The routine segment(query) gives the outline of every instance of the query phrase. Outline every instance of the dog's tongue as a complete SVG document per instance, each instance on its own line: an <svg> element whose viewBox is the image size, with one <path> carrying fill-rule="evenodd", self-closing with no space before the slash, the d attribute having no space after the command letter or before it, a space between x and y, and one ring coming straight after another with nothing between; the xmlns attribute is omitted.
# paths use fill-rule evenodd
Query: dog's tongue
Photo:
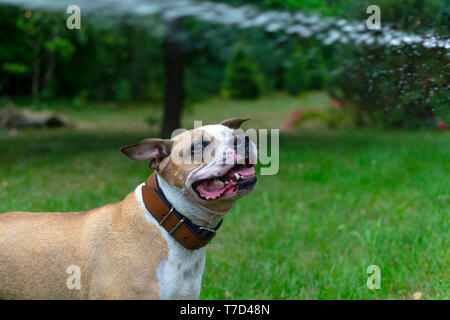
<svg viewBox="0 0 450 320"><path fill-rule="evenodd" d="M208 180L199 184L196 188L196 189L200 194L203 197L208 200L210 200L218 198L223 195L226 191L231 189L237 184L234 182L232 182L226 185L227 184L221 183L217 183L212 180Z"/></svg>
<svg viewBox="0 0 450 320"><path fill-rule="evenodd" d="M232 181L235 177L236 173L240 175L241 177L246 178L254 176L256 170L252 167L247 167L239 165L229 171L228 173L224 176L230 178L231 183L227 184L223 183L216 180L208 180L204 181L197 186L196 189L200 194L203 197L208 200L216 199L222 196L226 192L233 189L237 185L236 181Z"/></svg>

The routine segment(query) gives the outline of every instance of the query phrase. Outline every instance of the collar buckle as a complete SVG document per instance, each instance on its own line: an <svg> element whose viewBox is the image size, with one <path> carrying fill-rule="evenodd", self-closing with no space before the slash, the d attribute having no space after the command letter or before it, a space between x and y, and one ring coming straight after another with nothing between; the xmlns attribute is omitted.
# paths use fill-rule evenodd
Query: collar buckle
<svg viewBox="0 0 450 320"><path fill-rule="evenodd" d="M206 227L200 226L198 229L202 230L206 230L210 232L215 234L216 233L216 229L214 229Z"/></svg>
<svg viewBox="0 0 450 320"><path fill-rule="evenodd" d="M159 223L159 225L162 225L167 219L173 211L174 209L173 205L170 210L163 218Z"/></svg>

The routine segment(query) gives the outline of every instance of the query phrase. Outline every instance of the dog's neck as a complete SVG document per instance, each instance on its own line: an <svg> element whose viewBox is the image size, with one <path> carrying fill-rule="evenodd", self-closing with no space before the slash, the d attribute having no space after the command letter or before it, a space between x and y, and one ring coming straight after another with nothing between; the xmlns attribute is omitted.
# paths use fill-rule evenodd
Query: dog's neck
<svg viewBox="0 0 450 320"><path fill-rule="evenodd" d="M206 211L193 203L186 198L180 188L174 186L170 186L161 176L157 174L156 177L158 181L160 188L166 197L168 201L172 204L177 211L197 225L207 227L215 227L220 221L224 217L221 215L212 213Z"/></svg>

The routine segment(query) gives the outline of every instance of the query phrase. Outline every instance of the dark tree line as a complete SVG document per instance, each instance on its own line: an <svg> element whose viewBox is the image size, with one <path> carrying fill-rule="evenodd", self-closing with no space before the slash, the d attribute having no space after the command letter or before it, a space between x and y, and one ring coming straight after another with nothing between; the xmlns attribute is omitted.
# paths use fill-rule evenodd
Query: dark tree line
<svg viewBox="0 0 450 320"><path fill-rule="evenodd" d="M262 29L241 30L235 27L208 24L191 17L169 22L154 17L141 24L129 18L116 18L112 21L84 20L81 30L67 30L65 22L68 15L26 10L10 6L0 6L0 96L26 103L67 101L75 106L92 101L111 101L119 103L141 102L164 105L161 135L167 136L180 125L181 113L194 102L216 95L222 95L233 98L252 98L275 91L282 90L294 95L313 89L327 89L362 120L366 119L380 121L390 126L404 126L431 123L449 116L446 89L448 82L448 57L439 50L411 50L405 47L397 50L360 46L326 46L317 39L287 36L282 33L267 33ZM422 33L431 29L443 35L449 32L449 9L444 0L427 1L421 0L385 0L380 3L383 9L382 22L402 30ZM303 10L364 21L370 1L328 0L299 0L279 1L223 0L233 5L254 4L264 9ZM404 65L414 77L390 76L378 82L372 76L385 69L403 70ZM372 60L364 58L379 54L382 59ZM415 121L403 121L413 115ZM372 89L365 84L373 81Z"/></svg>

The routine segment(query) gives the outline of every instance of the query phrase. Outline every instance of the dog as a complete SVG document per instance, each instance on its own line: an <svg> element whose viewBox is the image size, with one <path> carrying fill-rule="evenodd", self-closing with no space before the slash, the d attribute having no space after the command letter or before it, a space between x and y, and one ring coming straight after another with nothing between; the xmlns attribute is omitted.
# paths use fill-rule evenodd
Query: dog
<svg viewBox="0 0 450 320"><path fill-rule="evenodd" d="M246 119L233 118L214 125L207 125L180 133L171 139L150 138L133 145L122 147L121 151L135 161L151 160L150 167L154 170L146 182L139 185L124 200L84 212L50 213L10 212L0 214L0 299L199 299L205 262L206 246L215 235L224 217L236 203L238 199L250 193L257 184L254 166L257 156L256 146L239 128Z"/></svg>

